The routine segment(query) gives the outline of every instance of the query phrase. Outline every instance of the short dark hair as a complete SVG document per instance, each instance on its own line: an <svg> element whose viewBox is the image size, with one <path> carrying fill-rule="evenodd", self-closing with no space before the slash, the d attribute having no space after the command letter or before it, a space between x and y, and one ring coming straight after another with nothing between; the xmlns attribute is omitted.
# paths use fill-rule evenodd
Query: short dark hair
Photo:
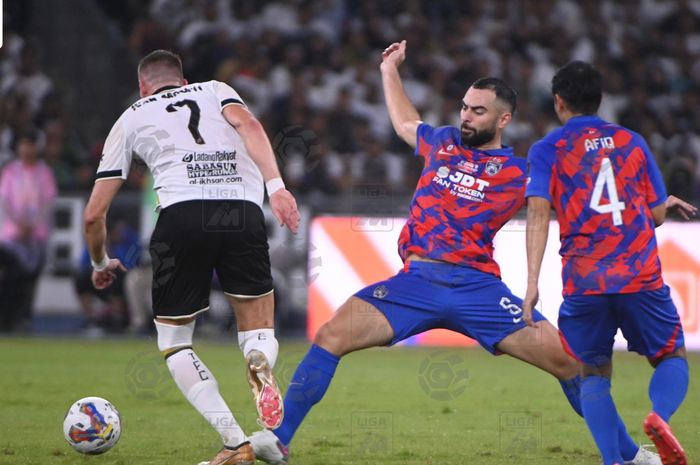
<svg viewBox="0 0 700 465"><path fill-rule="evenodd" d="M496 97L508 105L511 115L515 112L517 104L517 93L501 79L494 77L483 77L476 80L471 87L477 89L487 89L493 91L496 95Z"/></svg>
<svg viewBox="0 0 700 465"><path fill-rule="evenodd" d="M139 77L141 77L148 73L148 69L155 66L159 68L159 74L163 73L170 77L178 77L181 79L184 77L181 58L176 53L166 50L156 50L143 57L139 62L137 70Z"/></svg>
<svg viewBox="0 0 700 465"><path fill-rule="evenodd" d="M593 114L597 113L602 97L602 78L600 73L592 64L581 61L572 61L558 70L552 79L552 94L560 96L566 103L570 110L576 113L587 114Z"/></svg>
<svg viewBox="0 0 700 465"><path fill-rule="evenodd" d="M28 141L34 145L38 145L41 134L38 129L33 127L29 127L15 133L12 139L10 146L13 151L16 151L21 141Z"/></svg>

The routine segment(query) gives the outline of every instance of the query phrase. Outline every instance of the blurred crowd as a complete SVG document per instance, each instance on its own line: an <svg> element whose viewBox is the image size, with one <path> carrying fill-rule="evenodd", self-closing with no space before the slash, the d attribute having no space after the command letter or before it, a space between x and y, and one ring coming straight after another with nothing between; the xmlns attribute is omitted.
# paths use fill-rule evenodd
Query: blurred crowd
<svg viewBox="0 0 700 465"><path fill-rule="evenodd" d="M390 42L408 40L407 60L401 70L408 93L425 121L435 124L456 124L460 101L468 85L482 75L502 76L520 95L514 122L506 131L506 142L524 157L531 143L556 125L550 94L550 78L558 67L575 58L596 63L604 76L606 91L600 116L630 127L646 136L663 170L670 191L685 198L698 199L700 172L700 2L693 0L543 0L459 1L447 0L300 0L276 1L254 0L152 0L148 6L135 7L121 22L137 57L157 47L172 47L183 55L188 78L194 81L214 78L231 84L241 94L254 112L262 117L283 166L287 180L300 194L322 193L321 200L344 192L357 183L389 184L397 193L411 193L421 166L408 156L409 149L394 137L384 104L378 67L381 52Z"/></svg>
<svg viewBox="0 0 700 465"><path fill-rule="evenodd" d="M393 41L408 40L407 59L401 70L407 92L425 121L435 125L458 124L460 101L471 82L486 74L502 77L518 91L518 106L513 123L506 129L504 141L524 157L532 143L557 125L550 95L550 78L558 67L575 58L592 62L603 72L605 93L600 113L603 118L627 126L646 137L664 174L669 192L698 203L700 190L700 0L230 0L93 0L121 33L136 65L139 58L158 47L181 53L189 82L217 79L234 87L265 126L290 189L315 210L324 210L359 185L386 185L395 196L411 195L422 166L393 133L383 99L379 69L382 50ZM42 48L27 31L37 7L30 2L6 2L4 43L0 51L0 197L4 214L14 226L0 228L0 294L12 289L15 300L23 298L5 283L23 278L30 292L41 264L50 222L50 205L57 194L89 192L105 135L92 141L80 131L80 121L70 115L66 89L61 89L42 68ZM32 254L32 266L18 278L9 272L21 253ZM139 189L147 182L138 168L126 188ZM86 287L80 264L76 264L76 290L84 293ZM85 315L94 313L86 302ZM112 118L98 113L90 118ZM113 305L124 307L124 299Z"/></svg>

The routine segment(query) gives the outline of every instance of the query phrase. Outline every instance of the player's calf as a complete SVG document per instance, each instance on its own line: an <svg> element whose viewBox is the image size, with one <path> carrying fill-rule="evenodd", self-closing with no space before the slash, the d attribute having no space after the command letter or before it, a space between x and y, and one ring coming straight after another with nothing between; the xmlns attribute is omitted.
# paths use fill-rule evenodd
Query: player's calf
<svg viewBox="0 0 700 465"><path fill-rule="evenodd" d="M194 321L184 324L168 324L161 321L155 321L158 334L158 349L164 354L167 366L176 384L186 398L220 435L225 447L234 448L244 443L247 439L220 393L217 382L212 373L192 349L192 338L195 325Z"/></svg>

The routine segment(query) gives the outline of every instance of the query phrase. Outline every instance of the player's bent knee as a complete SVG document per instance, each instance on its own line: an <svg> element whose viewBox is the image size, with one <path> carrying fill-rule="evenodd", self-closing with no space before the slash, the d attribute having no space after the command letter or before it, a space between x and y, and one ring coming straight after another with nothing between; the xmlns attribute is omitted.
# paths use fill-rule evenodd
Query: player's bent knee
<svg viewBox="0 0 700 465"><path fill-rule="evenodd" d="M331 321L327 322L320 327L315 336L313 343L318 346L332 353L337 356L344 356L347 352L347 344L345 344L342 335L342 331Z"/></svg>
<svg viewBox="0 0 700 465"><path fill-rule="evenodd" d="M194 320L185 324L175 325L156 320L155 324L157 331L158 338L157 342L159 351L165 356L177 350L192 346L193 335L195 324Z"/></svg>
<svg viewBox="0 0 700 465"><path fill-rule="evenodd" d="M559 356L555 362L555 376L559 379L565 380L573 378L580 374L581 370L581 364L577 360L565 353L564 353Z"/></svg>
<svg viewBox="0 0 700 465"><path fill-rule="evenodd" d="M685 347L682 347L677 350L673 352L662 355L658 357L647 357L648 361L652 367L656 368L662 361L673 358L681 358L686 359L686 351Z"/></svg>

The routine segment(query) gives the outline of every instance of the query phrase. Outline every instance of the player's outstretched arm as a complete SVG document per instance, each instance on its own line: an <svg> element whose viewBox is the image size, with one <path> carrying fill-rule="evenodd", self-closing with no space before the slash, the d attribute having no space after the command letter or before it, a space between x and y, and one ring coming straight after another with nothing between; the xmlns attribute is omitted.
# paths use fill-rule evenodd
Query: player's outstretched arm
<svg viewBox="0 0 700 465"><path fill-rule="evenodd" d="M526 295L523 302L523 321L530 326L536 326L532 319L532 311L539 299L538 290L538 283L543 257L547 242L551 205L549 201L542 197L533 196L528 198L527 216L526 237L528 272L528 281Z"/></svg>
<svg viewBox="0 0 700 465"><path fill-rule="evenodd" d="M93 266L92 281L96 289L103 289L110 286L116 277L114 272L118 270L127 271L119 259L110 259L105 250L106 230L106 215L113 200L124 181L120 179L106 179L96 182L84 212L84 229L89 252Z"/></svg>
<svg viewBox="0 0 700 465"><path fill-rule="evenodd" d="M224 117L236 130L242 137L248 153L260 170L267 187L270 200L270 205L274 214L281 226L285 225L294 233L298 232L300 217L295 200L291 193L284 188L271 145L262 125L248 109L241 105L228 105L223 110Z"/></svg>
<svg viewBox="0 0 700 465"><path fill-rule="evenodd" d="M406 41L404 40L399 43L394 43L385 49L382 55L382 62L380 66L385 99L392 124L398 136L412 147L416 148L416 135L418 126L421 122L419 114L408 98L404 90L398 70L399 65L405 60Z"/></svg>

